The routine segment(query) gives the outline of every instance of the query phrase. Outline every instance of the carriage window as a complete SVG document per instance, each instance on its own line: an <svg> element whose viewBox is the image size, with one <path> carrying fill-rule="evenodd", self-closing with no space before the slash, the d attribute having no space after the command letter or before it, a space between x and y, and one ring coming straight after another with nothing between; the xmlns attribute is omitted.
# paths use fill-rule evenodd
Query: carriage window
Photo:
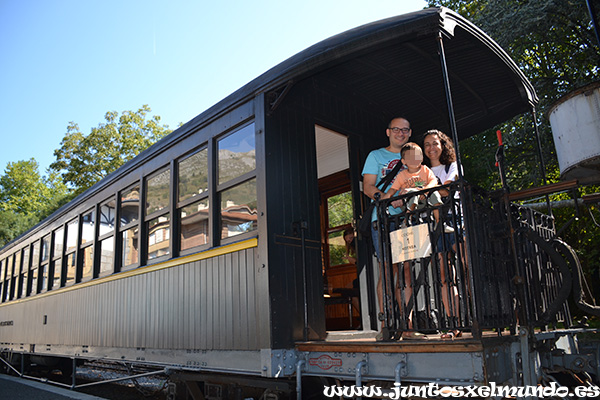
<svg viewBox="0 0 600 400"><path fill-rule="evenodd" d="M29 247L25 247L22 252L22 271L20 288L20 298L26 297L28 294L28 283L30 263L29 254Z"/></svg>
<svg viewBox="0 0 600 400"><path fill-rule="evenodd" d="M68 253L75 250L76 249L77 241L78 220L76 219L67 224L67 234L66 249L66 253Z"/></svg>
<svg viewBox="0 0 600 400"><path fill-rule="evenodd" d="M180 212L180 234L181 250L184 250L207 244L209 237L209 201L206 199L182 208Z"/></svg>
<svg viewBox="0 0 600 400"><path fill-rule="evenodd" d="M140 203L139 194L139 185L132 188L121 192L120 213L120 226L125 226L138 220L139 216L139 207Z"/></svg>
<svg viewBox="0 0 600 400"><path fill-rule="evenodd" d="M120 241L122 249L121 258L121 271L135 268L139 262L139 230L137 222L139 218L140 204L140 186L136 185L120 193L120 233L118 237Z"/></svg>
<svg viewBox="0 0 600 400"><path fill-rule="evenodd" d="M50 234L42 238L41 261L38 274L39 278L39 282L38 283L40 292L45 292L48 288L49 267L50 249L50 241L51 237Z"/></svg>
<svg viewBox="0 0 600 400"><path fill-rule="evenodd" d="M15 299L19 297L20 292L21 276L22 271L21 270L21 252L20 250L15 253L14 258L15 258L14 265L12 288L10 295L11 299Z"/></svg>
<svg viewBox="0 0 600 400"><path fill-rule="evenodd" d="M33 245L32 250L32 255L31 264L32 264L30 272L31 280L30 278L31 284L28 290L29 290L28 294L34 295L34 294L38 293L38 276L39 258L40 252L39 250L40 246L40 242L36 241Z"/></svg>
<svg viewBox="0 0 600 400"><path fill-rule="evenodd" d="M148 224L148 259L154 259L169 254L170 236L170 221L168 213L163 216L151 220Z"/></svg>
<svg viewBox="0 0 600 400"><path fill-rule="evenodd" d="M178 200L181 202L189 198L207 194L208 188L208 149L203 149L179 162L178 167Z"/></svg>
<svg viewBox="0 0 600 400"><path fill-rule="evenodd" d="M151 177L146 180L146 215L150 215L154 213L169 207L169 201L170 173L170 169L168 168Z"/></svg>
<svg viewBox="0 0 600 400"><path fill-rule="evenodd" d="M10 299L10 292L12 287L11 282L12 278L13 258L12 254L6 259L5 272L5 284L3 296L3 301L9 301Z"/></svg>
<svg viewBox="0 0 600 400"><path fill-rule="evenodd" d="M126 230L122 233L121 237L123 249L122 250L122 270L129 269L133 266L137 265L139 261L139 235L138 228L137 226Z"/></svg>
<svg viewBox="0 0 600 400"><path fill-rule="evenodd" d="M4 268L5 260L0 260L0 302L4 301L3 300L3 295L4 281L5 277L4 276Z"/></svg>
<svg viewBox="0 0 600 400"><path fill-rule="evenodd" d="M54 257L60 256L62 252L63 247L64 235L64 228L60 228L54 231Z"/></svg>
<svg viewBox="0 0 600 400"><path fill-rule="evenodd" d="M100 218L99 235L102 236L114 232L115 220L115 200L113 199L103 203L100 207Z"/></svg>
<svg viewBox="0 0 600 400"><path fill-rule="evenodd" d="M255 145L255 129L254 124L251 124L222 139L218 143L218 180L219 184L226 182L252 171L256 168Z"/></svg>
<svg viewBox="0 0 600 400"><path fill-rule="evenodd" d="M50 235L48 235L43 238L42 243L42 255L41 262L43 263L49 259L50 243Z"/></svg>
<svg viewBox="0 0 600 400"><path fill-rule="evenodd" d="M221 240L234 236L253 231L257 229L257 199L256 180L254 172L256 167L255 148L255 127L253 123L218 141L217 145L218 157L218 171L217 171L219 186L223 185L223 189L219 188L220 210L220 220Z"/></svg>
<svg viewBox="0 0 600 400"><path fill-rule="evenodd" d="M93 276L93 263L94 259L93 254L93 246L89 246L83 249L82 272L81 282L85 282L91 280Z"/></svg>
<svg viewBox="0 0 600 400"><path fill-rule="evenodd" d="M51 288L57 288L61 286L62 266L62 256L64 236L64 231L63 227L58 229L53 232L54 238L54 248L52 264L53 279L52 283Z"/></svg>
<svg viewBox="0 0 600 400"><path fill-rule="evenodd" d="M147 232L146 242L147 248L147 259L149 260L158 258L162 256L166 256L170 254L170 216L169 212L170 196L170 168L166 168L161 171L153 175L146 179L146 212L145 217Z"/></svg>
<svg viewBox="0 0 600 400"><path fill-rule="evenodd" d="M257 207L256 178L249 181L222 192L221 195L221 238L223 239L252 231L257 229Z"/></svg>
<svg viewBox="0 0 600 400"><path fill-rule="evenodd" d="M76 253L72 253L67 256L66 257L66 267L65 286L67 286L71 285L75 283L76 275Z"/></svg>
<svg viewBox="0 0 600 400"><path fill-rule="evenodd" d="M209 216L210 212L208 196L208 150L205 148L178 162L178 219L180 236L179 245L181 251L208 244L209 236Z"/></svg>
<svg viewBox="0 0 600 400"><path fill-rule="evenodd" d="M113 271L114 255L114 236L111 236L101 241L100 242L100 266L99 277L110 275Z"/></svg>
<svg viewBox="0 0 600 400"><path fill-rule="evenodd" d="M65 256L66 262L66 266L64 282L65 286L71 285L75 282L76 274L76 254L78 231L79 224L78 219L74 219L67 224L67 234Z"/></svg>
<svg viewBox="0 0 600 400"><path fill-rule="evenodd" d="M89 242L93 242L95 234L95 210L91 210L91 211L83 215L82 219L82 223L81 242L82 245Z"/></svg>

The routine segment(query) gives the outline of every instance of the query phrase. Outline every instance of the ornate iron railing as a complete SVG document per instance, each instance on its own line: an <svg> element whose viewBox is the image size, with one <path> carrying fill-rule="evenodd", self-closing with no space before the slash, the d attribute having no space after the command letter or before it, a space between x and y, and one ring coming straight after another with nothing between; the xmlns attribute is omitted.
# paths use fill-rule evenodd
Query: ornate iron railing
<svg viewBox="0 0 600 400"><path fill-rule="evenodd" d="M555 235L554 221L552 217L507 201L502 194L495 196L466 185L461 189L461 183L455 183L378 201L378 234L380 238L381 269L384 297L382 314L385 324L384 337L392 338L407 330L426 332L445 330L471 330L477 338L483 330L494 329L500 333L507 328L512 332L517 325L547 326L549 322L570 324L569 309L559 293L564 277L554 260L544 250L544 243ZM406 204L415 196L421 196L419 208L412 211L393 205ZM436 205L430 204L434 191L442 194L443 203ZM556 313L548 318L547 311L557 301L563 302ZM449 234L446 227L453 228Z"/></svg>

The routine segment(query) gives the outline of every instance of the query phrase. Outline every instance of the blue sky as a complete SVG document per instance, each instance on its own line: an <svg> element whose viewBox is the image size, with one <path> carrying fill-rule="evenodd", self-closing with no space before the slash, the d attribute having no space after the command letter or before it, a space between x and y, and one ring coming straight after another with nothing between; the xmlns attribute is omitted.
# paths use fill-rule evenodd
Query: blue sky
<svg viewBox="0 0 600 400"><path fill-rule="evenodd" d="M134 0L0 0L0 158L0 174L4 173L7 163L33 158L39 163L42 174L54 159L53 151L59 147L70 121L76 122L84 134L105 121L104 114L109 111L136 110L146 103L152 108L151 115L160 115L162 123L174 129L181 122L186 122L267 70L309 46L338 33L369 22L422 9L428 3L424 0L256 0L248 1Z"/></svg>

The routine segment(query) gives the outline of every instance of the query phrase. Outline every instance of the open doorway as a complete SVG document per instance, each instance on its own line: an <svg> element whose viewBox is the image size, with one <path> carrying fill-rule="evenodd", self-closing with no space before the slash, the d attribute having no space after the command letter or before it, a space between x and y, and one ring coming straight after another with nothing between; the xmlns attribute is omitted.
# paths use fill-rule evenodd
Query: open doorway
<svg viewBox="0 0 600 400"><path fill-rule="evenodd" d="M355 234L352 228L353 208L348 153L348 138L341 134L317 125L315 128L321 221L322 266L324 283L324 297L326 321L326 327L328 331L357 329L361 327L360 294L357 271Z"/></svg>

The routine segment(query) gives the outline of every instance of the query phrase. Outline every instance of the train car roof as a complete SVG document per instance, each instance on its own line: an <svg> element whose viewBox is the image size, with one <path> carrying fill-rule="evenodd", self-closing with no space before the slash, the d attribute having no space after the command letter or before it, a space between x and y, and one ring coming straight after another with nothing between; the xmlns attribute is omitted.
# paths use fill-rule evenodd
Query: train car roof
<svg viewBox="0 0 600 400"><path fill-rule="evenodd" d="M448 117L436 37L443 36L459 138L464 139L531 109L538 99L531 84L504 50L480 29L455 12L443 7L427 9L382 20L358 27L326 39L291 57L258 77L186 124L194 126L217 113L258 93L271 90L309 78L314 77L331 88L345 93L366 107L380 110L383 115L393 117L400 114L408 117L414 126L447 129Z"/></svg>

